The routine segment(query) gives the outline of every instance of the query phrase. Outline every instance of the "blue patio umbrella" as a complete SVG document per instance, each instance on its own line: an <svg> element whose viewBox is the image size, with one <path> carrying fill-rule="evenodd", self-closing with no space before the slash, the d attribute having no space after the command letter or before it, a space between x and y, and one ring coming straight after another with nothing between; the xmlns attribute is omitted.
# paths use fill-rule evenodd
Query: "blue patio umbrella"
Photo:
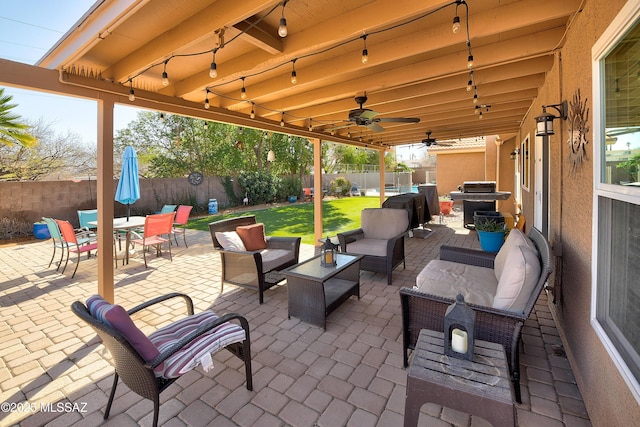
<svg viewBox="0 0 640 427"><path fill-rule="evenodd" d="M140 197L140 190L137 157L134 148L131 146L127 146L123 154L122 168L120 177L115 194L115 201L127 205L127 220L129 219L130 213L130 204L135 203Z"/></svg>

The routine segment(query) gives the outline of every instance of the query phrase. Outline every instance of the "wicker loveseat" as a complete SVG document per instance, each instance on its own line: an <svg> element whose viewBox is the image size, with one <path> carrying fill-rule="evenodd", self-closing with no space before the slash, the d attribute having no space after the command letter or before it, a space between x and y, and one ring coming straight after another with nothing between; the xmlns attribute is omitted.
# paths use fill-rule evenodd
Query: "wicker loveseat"
<svg viewBox="0 0 640 427"><path fill-rule="evenodd" d="M408 349L414 349L421 329L428 329L442 332L444 328L444 317L446 309L455 301L455 295L459 292L465 296L465 300L476 312L475 339L503 344L506 352L517 401L521 403L519 361L519 342L523 325L531 313L540 294L552 270L550 247L545 237L536 228L531 228L527 238L517 230L512 230L502 249L498 254L465 248L446 246L441 247L439 260L431 261L418 276L416 288L400 288L403 331L403 355L404 367L408 366ZM496 287L503 283L495 275L498 270L503 274L514 276L517 270L522 270L523 278L521 282L523 289L508 290L508 298ZM493 294L481 281L491 282L494 275ZM527 253L528 258L518 255ZM540 265L528 265L536 262ZM449 277L448 282L443 277Z"/></svg>
<svg viewBox="0 0 640 427"><path fill-rule="evenodd" d="M240 247L230 246L223 241L224 237L237 232L239 227L250 227L256 225L256 217L252 215L218 221L210 223L209 227L214 247L220 253L222 265L221 287L226 282L245 287L256 289L259 293L259 304L264 302L263 292L284 280L284 276L279 271L298 263L301 237L284 237L264 236L263 248L254 250L244 247L241 242Z"/></svg>

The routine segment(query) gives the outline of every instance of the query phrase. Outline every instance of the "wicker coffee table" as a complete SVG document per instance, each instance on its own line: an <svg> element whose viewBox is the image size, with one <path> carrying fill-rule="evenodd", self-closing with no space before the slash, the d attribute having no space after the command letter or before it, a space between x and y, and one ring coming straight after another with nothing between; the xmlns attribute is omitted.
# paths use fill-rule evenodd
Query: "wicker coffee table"
<svg viewBox="0 0 640 427"><path fill-rule="evenodd" d="M288 317L294 316L308 323L326 328L326 317L351 296L356 296L360 299L359 288L359 275L361 255L354 255L337 253L337 265L333 267L323 267L320 263L320 255L282 271L287 279L288 299Z"/></svg>

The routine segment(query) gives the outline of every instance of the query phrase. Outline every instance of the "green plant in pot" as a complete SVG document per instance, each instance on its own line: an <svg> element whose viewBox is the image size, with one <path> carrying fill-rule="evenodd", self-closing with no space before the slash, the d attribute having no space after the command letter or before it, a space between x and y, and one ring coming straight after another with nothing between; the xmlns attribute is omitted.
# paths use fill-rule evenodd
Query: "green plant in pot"
<svg viewBox="0 0 640 427"><path fill-rule="evenodd" d="M484 251L491 252L498 252L504 242L506 233L506 226L503 222L499 222L490 218L484 218L481 220L475 220L475 228L477 232L481 247Z"/></svg>

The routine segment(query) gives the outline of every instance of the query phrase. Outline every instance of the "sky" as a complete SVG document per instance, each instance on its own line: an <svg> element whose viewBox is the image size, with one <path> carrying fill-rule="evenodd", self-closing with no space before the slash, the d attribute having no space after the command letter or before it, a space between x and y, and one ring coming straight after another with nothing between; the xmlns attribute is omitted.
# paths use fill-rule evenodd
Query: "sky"
<svg viewBox="0 0 640 427"><path fill-rule="evenodd" d="M82 16L93 4L94 0L0 0L0 58L33 65L44 56L47 52ZM55 95L47 93L2 86L5 90L5 94L14 96L11 104L16 105L12 112L21 116L25 121L35 122L41 119L50 124L59 135L65 135L69 132L76 134L87 144L93 146L97 143L97 104L93 101ZM138 109L117 105L114 114L114 129L118 130L126 127L129 122L135 119Z"/></svg>
<svg viewBox="0 0 640 427"><path fill-rule="evenodd" d="M46 54L51 47L93 6L94 0L0 0L0 58L33 65ZM19 115L26 121L32 123L42 119L52 127L58 135L65 135L70 132L79 136L87 144L94 147L97 143L97 104L93 101L55 95L43 92L31 91L4 86L5 94L13 96L12 104L17 106L11 111ZM125 128L135 118L139 109L116 104L114 116L114 131ZM397 147L396 156L399 161L407 161L424 157L425 147L415 146Z"/></svg>

